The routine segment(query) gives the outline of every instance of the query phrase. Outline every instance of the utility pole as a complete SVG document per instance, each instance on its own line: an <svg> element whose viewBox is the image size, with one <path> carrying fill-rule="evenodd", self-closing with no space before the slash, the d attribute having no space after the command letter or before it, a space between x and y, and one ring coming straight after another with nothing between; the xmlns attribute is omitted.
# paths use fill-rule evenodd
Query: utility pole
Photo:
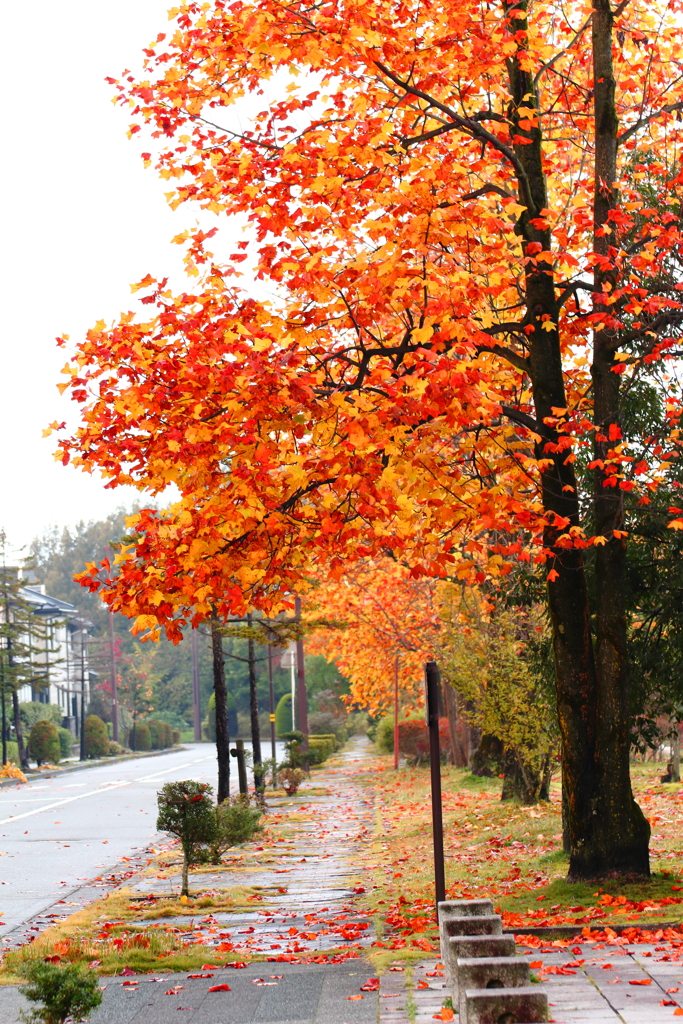
<svg viewBox="0 0 683 1024"><path fill-rule="evenodd" d="M116 663L116 653L114 631L114 615L113 610L109 609L108 617L109 621L110 666L110 677L112 693L112 729L114 742L119 742L119 728Z"/></svg>
<svg viewBox="0 0 683 1024"><path fill-rule="evenodd" d="M394 681L394 769L397 770L399 766L399 656L397 655L395 660Z"/></svg>
<svg viewBox="0 0 683 1024"><path fill-rule="evenodd" d="M193 707L194 741L201 742L201 717L200 694L199 668L198 649L197 630L193 627L191 631L192 684Z"/></svg>
<svg viewBox="0 0 683 1024"><path fill-rule="evenodd" d="M272 775L272 784L274 789L278 788L276 778L277 773L276 766L276 741L275 718L274 688L273 679L272 654L272 648L269 643L267 648L268 660L269 684L269 699L271 746L271 755L273 764Z"/></svg>
<svg viewBox="0 0 683 1024"><path fill-rule="evenodd" d="M82 625L80 631L81 693L80 718L80 761L86 761L85 738L85 649L86 627Z"/></svg>
<svg viewBox="0 0 683 1024"><path fill-rule="evenodd" d="M297 692L298 728L304 735L304 740L302 744L302 750L308 750L308 720L307 697L305 675L304 652L303 636L301 630L301 621L302 603L300 597L295 597L295 613L299 626L299 637L296 642L297 662Z"/></svg>
<svg viewBox="0 0 683 1024"><path fill-rule="evenodd" d="M5 648L5 639L3 636L0 640L0 685L2 689L2 765L7 764L7 749L6 726L6 701L5 686L4 657L3 652Z"/></svg>

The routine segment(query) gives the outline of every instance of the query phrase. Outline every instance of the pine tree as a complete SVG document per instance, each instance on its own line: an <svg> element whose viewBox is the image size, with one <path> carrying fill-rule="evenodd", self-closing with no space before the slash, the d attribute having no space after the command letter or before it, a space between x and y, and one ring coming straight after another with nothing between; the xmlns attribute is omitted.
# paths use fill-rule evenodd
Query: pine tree
<svg viewBox="0 0 683 1024"><path fill-rule="evenodd" d="M7 544L5 532L0 530L0 678L3 704L7 694L11 694L13 718L19 757L22 768L28 768L28 755L24 742L19 703L19 690L26 684L41 690L49 681L50 662L47 654L46 629L22 593L28 571L31 567L27 560L22 560L22 567L7 565Z"/></svg>

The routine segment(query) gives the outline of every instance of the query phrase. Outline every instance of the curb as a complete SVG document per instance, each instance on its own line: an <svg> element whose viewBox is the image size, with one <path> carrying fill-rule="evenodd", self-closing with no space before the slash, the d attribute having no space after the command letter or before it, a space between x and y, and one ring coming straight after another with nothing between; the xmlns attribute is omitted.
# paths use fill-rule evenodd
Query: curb
<svg viewBox="0 0 683 1024"><path fill-rule="evenodd" d="M49 769L43 772L39 769L31 769L26 776L27 782L36 780L60 777L65 774L86 770L91 768L119 763L135 759L147 758L175 752L187 751L186 747L181 745L159 750L135 753L71 764L63 768ZM1 779L0 788L4 788L14 785L24 785L19 779Z"/></svg>
<svg viewBox="0 0 683 1024"><path fill-rule="evenodd" d="M559 925L555 927L549 927L504 929L502 934L517 935L528 935L546 939L577 938L582 937L583 929L588 927L591 932L604 931L608 928L615 933L620 934L631 929L640 929L644 931L653 931L672 928L681 929L683 925L682 921L654 922L635 922L620 924L613 924L596 921L589 925Z"/></svg>

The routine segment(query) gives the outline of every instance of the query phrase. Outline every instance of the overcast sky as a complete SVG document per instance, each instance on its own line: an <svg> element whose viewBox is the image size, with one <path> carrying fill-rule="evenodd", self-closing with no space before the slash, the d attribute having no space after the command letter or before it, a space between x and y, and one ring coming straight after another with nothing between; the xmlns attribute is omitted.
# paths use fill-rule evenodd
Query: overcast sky
<svg viewBox="0 0 683 1024"><path fill-rule="evenodd" d="M180 251L169 239L196 221L191 211L170 212L164 200L164 186L152 169L145 171L138 154L145 145L127 141L127 114L111 104L112 90L104 81L105 76L118 77L123 69L139 67L142 47L168 26L166 0L119 0L114 4L95 3L91 0L38 0L31 4L4 5L1 49L4 104L2 178L2 296L0 398L0 521L13 548L28 543L48 526L99 518L135 497L135 492L106 491L98 479L60 466L53 459L55 438L41 439L42 429L54 419L74 422L70 401L60 398L56 386L66 355L53 341L64 331L76 342L97 319L112 320L122 311L136 308L129 286L149 272L159 276L178 271Z"/></svg>

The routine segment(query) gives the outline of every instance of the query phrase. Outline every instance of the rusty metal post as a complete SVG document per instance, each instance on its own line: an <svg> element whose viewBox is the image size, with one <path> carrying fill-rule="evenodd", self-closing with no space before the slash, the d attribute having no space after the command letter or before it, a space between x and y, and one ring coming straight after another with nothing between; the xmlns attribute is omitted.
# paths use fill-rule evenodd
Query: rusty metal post
<svg viewBox="0 0 683 1024"><path fill-rule="evenodd" d="M435 891L435 897L438 922L438 904L445 900L445 877L440 759L439 728L439 672L435 662L428 662L425 666L425 694L426 716L429 734L433 836Z"/></svg>

